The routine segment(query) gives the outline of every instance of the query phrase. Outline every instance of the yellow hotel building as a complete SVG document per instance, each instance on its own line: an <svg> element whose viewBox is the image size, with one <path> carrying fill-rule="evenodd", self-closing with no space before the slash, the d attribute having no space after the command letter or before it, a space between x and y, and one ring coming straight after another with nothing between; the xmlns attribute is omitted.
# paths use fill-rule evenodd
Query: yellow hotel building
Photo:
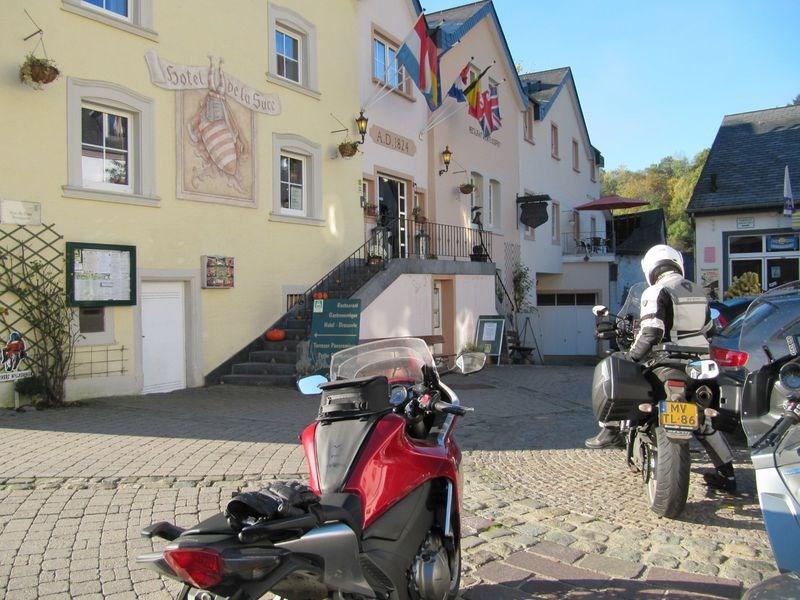
<svg viewBox="0 0 800 600"><path fill-rule="evenodd" d="M212 372L256 338L287 309L287 299L304 291L363 242L363 221L360 197L361 159L342 159L336 148L346 138L357 139L354 122L359 106L357 39L349 34L356 22L357 0L306 0L166 1L146 0L15 0L5 3L0 35L0 140L0 197L7 206L23 207L23 214L39 214L56 235L55 248L64 252L67 243L77 243L67 261L77 273L113 271L109 284L77 278L76 299L111 298L124 287L131 247L136 250L131 301L76 308L76 321L84 332L67 387L69 399L114 394L136 394L202 385ZM61 76L37 90L19 80L18 69L29 52L55 60ZM19 227L18 215L0 225L5 232ZM1 400L8 402L12 384L4 383ZM32 221L25 230L40 232L45 228Z"/></svg>

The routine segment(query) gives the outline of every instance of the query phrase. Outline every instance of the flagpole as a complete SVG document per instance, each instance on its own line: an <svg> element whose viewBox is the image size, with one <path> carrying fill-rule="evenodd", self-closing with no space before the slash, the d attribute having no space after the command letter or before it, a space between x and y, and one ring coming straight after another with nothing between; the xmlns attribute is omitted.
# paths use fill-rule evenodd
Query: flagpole
<svg viewBox="0 0 800 600"><path fill-rule="evenodd" d="M387 94L386 90L392 91L394 88L389 84L387 76L390 68L393 65L397 66L397 61L396 58L385 67L381 81L377 89L363 107L365 111L383 97L382 92L385 96Z"/></svg>

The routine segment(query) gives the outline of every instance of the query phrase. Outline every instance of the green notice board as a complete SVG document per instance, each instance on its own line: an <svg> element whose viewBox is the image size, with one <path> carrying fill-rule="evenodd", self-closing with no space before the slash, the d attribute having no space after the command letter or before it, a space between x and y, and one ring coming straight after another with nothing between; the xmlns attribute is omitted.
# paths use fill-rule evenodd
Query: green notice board
<svg viewBox="0 0 800 600"><path fill-rule="evenodd" d="M361 304L360 299L332 299L330 300L314 300L312 316L312 323L310 345L310 351L312 363L317 368L330 364L330 355L359 343Z"/></svg>
<svg viewBox="0 0 800 600"><path fill-rule="evenodd" d="M475 339L475 343L483 352L489 356L494 356L499 364L499 359L502 349L502 340L504 331L505 317L498 315L480 315L478 320Z"/></svg>

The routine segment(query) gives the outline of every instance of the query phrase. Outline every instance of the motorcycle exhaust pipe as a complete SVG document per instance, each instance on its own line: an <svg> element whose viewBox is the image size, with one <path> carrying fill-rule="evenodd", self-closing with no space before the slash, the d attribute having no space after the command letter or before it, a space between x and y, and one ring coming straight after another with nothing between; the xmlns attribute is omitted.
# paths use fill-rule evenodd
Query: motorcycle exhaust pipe
<svg viewBox="0 0 800 600"><path fill-rule="evenodd" d="M712 391L709 387L704 385L698 388L695 392L695 396L698 402L706 406L712 402L714 396Z"/></svg>

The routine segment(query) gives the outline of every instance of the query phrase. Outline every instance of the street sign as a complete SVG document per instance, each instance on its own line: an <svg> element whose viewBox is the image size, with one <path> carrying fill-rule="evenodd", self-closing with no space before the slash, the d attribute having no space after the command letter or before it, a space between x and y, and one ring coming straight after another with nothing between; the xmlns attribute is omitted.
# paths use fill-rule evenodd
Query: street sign
<svg viewBox="0 0 800 600"><path fill-rule="evenodd" d="M360 332L361 299L332 299L330 300L313 300L312 325L310 343L310 356L312 365L316 368L329 366L331 355L341 350L358 344Z"/></svg>

